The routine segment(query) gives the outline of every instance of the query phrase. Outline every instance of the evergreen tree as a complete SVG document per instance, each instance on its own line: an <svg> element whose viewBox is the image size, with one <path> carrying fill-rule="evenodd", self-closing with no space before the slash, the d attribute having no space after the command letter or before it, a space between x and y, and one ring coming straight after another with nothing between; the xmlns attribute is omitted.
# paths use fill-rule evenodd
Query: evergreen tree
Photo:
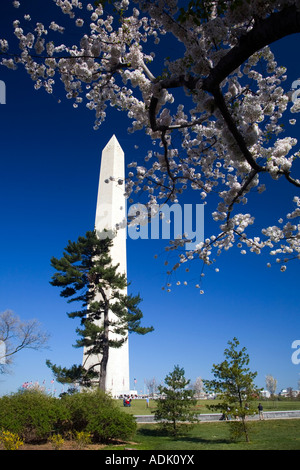
<svg viewBox="0 0 300 470"><path fill-rule="evenodd" d="M185 378L185 371L177 365L171 373L165 377L165 382L166 386L158 385L158 389L161 396L157 401L157 404L155 412L155 420L160 421L163 428L175 436L178 434L183 425L182 422L187 422L191 423L195 421L194 413L191 409L196 405L196 401L193 397L194 391L186 388L190 381Z"/></svg>
<svg viewBox="0 0 300 470"><path fill-rule="evenodd" d="M69 369L54 365L48 360L47 365L51 368L58 381L65 383L75 382L87 386L91 385L97 376L99 389L105 390L106 372L110 348L119 348L127 339L127 334L133 332L144 334L153 331L152 327L147 328L140 325L143 315L138 306L141 300L139 295L135 296L123 294L128 284L125 274L118 273L118 265L113 265L109 252L112 242L110 238L98 237L95 230L86 232L85 237L79 237L76 243L69 241L62 258L58 259L52 256L51 264L57 271L52 277L51 285L62 288L60 295L68 299L68 303L75 302L81 304L81 308L67 314L71 318L80 318L82 327L76 329L79 337L74 347L85 347L86 357L97 355L101 358L99 362L87 369L84 365L74 365ZM96 366L101 370L98 374L95 370Z"/></svg>
<svg viewBox="0 0 300 470"><path fill-rule="evenodd" d="M210 380L205 380L204 383L206 390L217 394L218 398L218 403L208 407L215 411L221 411L225 417L235 417L237 421L233 422L231 431L234 437L244 434L247 442L249 442L249 424L246 420L247 416L256 413L256 408L252 405L259 393L259 389L257 389L253 382L258 372L251 372L248 366L250 360L245 347L238 351L239 342L236 337L227 343L231 346L224 351L225 360L218 365L213 365L212 373L216 379Z"/></svg>

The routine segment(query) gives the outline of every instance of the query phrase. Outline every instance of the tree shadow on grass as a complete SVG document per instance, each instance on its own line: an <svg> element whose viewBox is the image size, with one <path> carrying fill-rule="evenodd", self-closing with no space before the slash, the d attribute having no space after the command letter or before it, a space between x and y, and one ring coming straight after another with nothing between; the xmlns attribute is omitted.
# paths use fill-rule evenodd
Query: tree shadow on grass
<svg viewBox="0 0 300 470"><path fill-rule="evenodd" d="M217 444L232 444L232 440L223 438L224 439L214 438L207 438L188 436L179 436L175 438L173 438L173 440L179 442L183 442L195 444L202 444L206 445Z"/></svg>
<svg viewBox="0 0 300 470"><path fill-rule="evenodd" d="M173 436L168 433L162 429L156 428L157 429L145 428L140 428L138 432L144 437L153 438L160 438L164 437L169 438L175 442L184 442L194 444L202 444L206 445L217 444L231 444L233 440L229 439L223 438L207 438L192 436L185 435L181 434L177 436Z"/></svg>

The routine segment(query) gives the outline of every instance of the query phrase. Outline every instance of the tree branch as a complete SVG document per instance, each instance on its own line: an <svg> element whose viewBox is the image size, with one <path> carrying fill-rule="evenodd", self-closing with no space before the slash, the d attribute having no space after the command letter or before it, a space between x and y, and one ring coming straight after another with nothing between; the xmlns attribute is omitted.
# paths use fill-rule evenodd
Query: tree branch
<svg viewBox="0 0 300 470"><path fill-rule="evenodd" d="M284 8L280 11L272 13L269 17L262 19L256 21L253 28L247 33L242 35L237 45L230 50L218 63L212 70L207 78L203 80L202 89L211 92L227 77L236 69L240 66L252 55L264 47L286 36L300 32L300 13L295 5L292 5Z"/></svg>
<svg viewBox="0 0 300 470"><path fill-rule="evenodd" d="M227 216L227 226L228 224L233 207L235 203L243 194L246 190L248 186L252 181L258 173L259 172L253 169L248 176L245 182L240 190L236 196L234 197L229 206Z"/></svg>
<svg viewBox="0 0 300 470"><path fill-rule="evenodd" d="M228 127L246 160L254 171L259 172L266 171L266 169L257 164L252 155L249 151L247 146L243 137L239 131L228 109L223 96L221 92L219 87L215 87L213 91L213 95L215 100L216 105L219 109Z"/></svg>

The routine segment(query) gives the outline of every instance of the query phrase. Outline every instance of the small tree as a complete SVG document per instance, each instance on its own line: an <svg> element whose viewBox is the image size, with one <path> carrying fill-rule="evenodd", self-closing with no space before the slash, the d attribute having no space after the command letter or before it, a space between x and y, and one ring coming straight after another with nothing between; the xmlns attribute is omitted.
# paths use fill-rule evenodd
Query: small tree
<svg viewBox="0 0 300 470"><path fill-rule="evenodd" d="M162 421L161 424L163 428L174 436L176 436L182 428L182 423L187 422L191 423L196 420L192 408L196 405L196 401L193 397L195 392L186 388L190 381L184 378L185 371L177 365L174 368L173 372L166 376L165 381L166 386L159 385L158 389L161 396L157 401L157 406L155 412L155 421Z"/></svg>
<svg viewBox="0 0 300 470"><path fill-rule="evenodd" d="M0 373L4 373L8 371L9 366L12 364L14 356L22 350L25 349L31 349L38 350L46 347L48 341L49 335L42 330L38 321L34 319L24 322L11 310L7 310L0 314Z"/></svg>
<svg viewBox="0 0 300 470"><path fill-rule="evenodd" d="M259 389L257 389L253 382L258 372L251 372L248 367L249 361L249 356L246 352L246 347L238 350L239 342L236 337L233 340L228 342L230 347L224 351L225 360L219 365L213 365L212 372L215 378L214 380L205 380L204 384L207 390L218 394L219 403L209 406L210 409L223 412L224 416L232 415L236 417L239 421L233 424L231 429L232 433L235 437L244 433L247 442L249 442L249 424L246 420L247 416L255 413L257 409L253 406L253 402L259 394Z"/></svg>
<svg viewBox="0 0 300 470"><path fill-rule="evenodd" d="M155 377L151 378L153 379L146 379L145 382L146 386L148 390L148 394L153 397L157 392L158 388L157 382Z"/></svg>
<svg viewBox="0 0 300 470"><path fill-rule="evenodd" d="M191 389L193 389L195 393L195 397L198 398L200 398L203 391L203 381L201 377L199 375L199 378L198 376L193 384L191 384Z"/></svg>
<svg viewBox="0 0 300 470"><path fill-rule="evenodd" d="M277 380L271 375L267 375L266 378L266 388L272 396L273 398L276 392L277 384Z"/></svg>
<svg viewBox="0 0 300 470"><path fill-rule="evenodd" d="M47 361L47 365L51 368L58 381L65 383L77 383L87 386L92 384L97 376L99 389L105 390L106 372L110 348L119 348L127 339L127 332L135 332L139 334L145 334L153 330L152 326L148 328L139 326L143 315L138 306L141 300L140 296L125 295L124 291L128 284L125 274L118 273L118 265L113 266L109 251L113 241L109 238L98 237L95 231L88 231L85 237L79 237L77 242L69 242L61 259L51 258L51 264L57 271L52 278L51 284L62 288L60 296L68 298L68 302L77 302L81 303L81 309L68 314L69 318L80 318L82 327L76 330L80 338L74 347L85 347L85 355L87 359L91 355L100 357L99 361L88 368L84 365L74 365L69 369L54 365ZM100 372L95 371L95 367L99 367Z"/></svg>

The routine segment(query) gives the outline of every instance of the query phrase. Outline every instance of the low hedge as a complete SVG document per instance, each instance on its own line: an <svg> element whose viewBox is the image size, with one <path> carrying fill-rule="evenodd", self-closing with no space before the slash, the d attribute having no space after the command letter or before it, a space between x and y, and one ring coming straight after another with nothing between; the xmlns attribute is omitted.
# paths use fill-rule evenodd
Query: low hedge
<svg viewBox="0 0 300 470"><path fill-rule="evenodd" d="M110 440L125 440L133 436L136 430L136 422L134 417L121 411L110 397L103 392L99 390L93 392L83 392L72 395L67 395L61 399L70 415L69 426L69 430L84 431L90 432L95 440L102 442L106 442Z"/></svg>
<svg viewBox="0 0 300 470"><path fill-rule="evenodd" d="M66 411L60 404L59 400L52 397L42 392L33 390L25 390L10 395L4 396L0 398L0 430L4 430L9 431L18 435L26 442L44 440L48 438L59 423L67 420Z"/></svg>
<svg viewBox="0 0 300 470"><path fill-rule="evenodd" d="M77 393L73 395L67 395L61 398L54 398L43 392L32 390L23 390L13 394L0 397L0 430L10 431L18 435L26 442L47 440L52 434L57 433L67 437L77 432L85 431L90 433L95 442L107 442L111 440L126 440L134 435L136 428L136 422L133 416L125 413L118 409L113 400L106 393L99 391Z"/></svg>

